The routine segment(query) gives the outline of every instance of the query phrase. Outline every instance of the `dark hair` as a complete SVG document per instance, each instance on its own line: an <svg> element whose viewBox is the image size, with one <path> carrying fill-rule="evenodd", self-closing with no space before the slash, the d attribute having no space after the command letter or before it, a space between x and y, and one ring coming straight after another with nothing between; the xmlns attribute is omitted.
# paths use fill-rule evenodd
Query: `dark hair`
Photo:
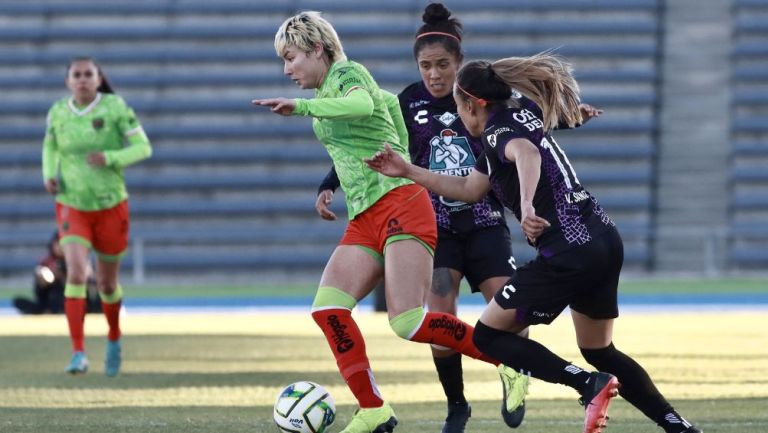
<svg viewBox="0 0 768 433"><path fill-rule="evenodd" d="M67 67L67 74L75 62L84 61L88 61L94 64L97 70L98 75L101 77L101 83L97 90L98 92L103 93L108 93L112 94L115 93L112 87L108 81L106 76L99 65L92 57L86 56L82 56L78 57L72 58Z"/></svg>
<svg viewBox="0 0 768 433"><path fill-rule="evenodd" d="M456 18L451 18L451 11L446 8L442 3L431 3L426 7L422 17L424 23L417 31L413 49L414 57L417 58L420 51L427 45L435 43L439 43L450 53L456 56L457 59L463 59L463 51L461 46L461 42L463 31L463 27L460 21Z"/></svg>
<svg viewBox="0 0 768 433"><path fill-rule="evenodd" d="M457 74L457 87L464 97L484 100L483 104L505 103L511 97L512 87L535 102L542 110L545 130L553 129L562 120L572 127L578 123L583 123L579 107L580 99L580 92L578 84L572 74L572 66L561 58L548 52L544 52L528 57L512 57L501 59L492 64L486 61L473 61L464 65Z"/></svg>
<svg viewBox="0 0 768 433"><path fill-rule="evenodd" d="M504 82L495 73L490 62L482 60L475 60L464 64L457 74L457 84L465 93L464 98L473 97L485 100L489 105L498 103L504 104L512 97L512 91L509 85Z"/></svg>

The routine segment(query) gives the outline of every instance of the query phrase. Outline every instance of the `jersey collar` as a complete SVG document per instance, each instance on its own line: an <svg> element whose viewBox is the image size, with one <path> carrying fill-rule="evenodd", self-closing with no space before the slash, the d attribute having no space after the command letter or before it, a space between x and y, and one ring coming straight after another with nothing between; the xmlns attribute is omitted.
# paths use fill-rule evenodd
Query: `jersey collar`
<svg viewBox="0 0 768 433"><path fill-rule="evenodd" d="M67 104L70 110L75 114L79 116L83 116L89 113L100 101L102 97L102 93L97 92L96 96L92 102L87 106L81 110L78 110L76 106L73 98L69 99Z"/></svg>

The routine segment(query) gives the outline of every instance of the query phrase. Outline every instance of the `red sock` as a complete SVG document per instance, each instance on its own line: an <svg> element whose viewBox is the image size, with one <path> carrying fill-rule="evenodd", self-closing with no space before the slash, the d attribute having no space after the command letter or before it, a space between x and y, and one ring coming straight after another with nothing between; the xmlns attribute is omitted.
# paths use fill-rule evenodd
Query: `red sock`
<svg viewBox="0 0 768 433"><path fill-rule="evenodd" d="M106 318L109 327L108 336L108 341L115 341L119 339L121 335L121 332L119 324L119 315L121 307L122 301L115 302L117 303L110 304L103 302L101 303L103 312Z"/></svg>
<svg viewBox="0 0 768 433"><path fill-rule="evenodd" d="M71 298L67 297L65 300L64 309L68 324L71 341L72 341L73 352L80 352L84 351L84 322L86 310L86 300L82 298Z"/></svg>
<svg viewBox="0 0 768 433"><path fill-rule="evenodd" d="M383 406L383 402L372 374L366 352L364 339L349 310L341 308L334 308L312 312L312 317L322 330L336 359L339 370L359 404L361 408L370 408Z"/></svg>
<svg viewBox="0 0 768 433"><path fill-rule="evenodd" d="M447 347L470 357L484 361L496 365L500 365L498 361L480 352L474 344L473 339L474 328L456 317L447 313L427 312L426 316L421 325L411 340L412 341L434 344Z"/></svg>

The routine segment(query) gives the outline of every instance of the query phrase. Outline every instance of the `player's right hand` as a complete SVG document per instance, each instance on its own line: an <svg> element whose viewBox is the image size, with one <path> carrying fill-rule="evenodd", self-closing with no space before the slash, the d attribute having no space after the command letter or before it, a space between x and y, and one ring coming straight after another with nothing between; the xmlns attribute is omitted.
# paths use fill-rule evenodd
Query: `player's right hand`
<svg viewBox="0 0 768 433"><path fill-rule="evenodd" d="M334 194L332 190L328 189L320 192L318 195L316 202L315 207L318 213L322 219L330 221L336 220L336 215L329 208L333 198Z"/></svg>
<svg viewBox="0 0 768 433"><path fill-rule="evenodd" d="M391 146L387 143L384 143L383 149L364 161L371 169L390 177L405 177L408 172L408 167L409 163L404 160L399 154L392 150Z"/></svg>
<svg viewBox="0 0 768 433"><path fill-rule="evenodd" d="M536 215L534 207L529 203L521 203L521 227L524 234L529 241L533 244L542 233L552 225L547 220Z"/></svg>
<svg viewBox="0 0 768 433"><path fill-rule="evenodd" d="M57 194L59 191L58 183L57 179L47 179L44 184L46 191L51 194Z"/></svg>

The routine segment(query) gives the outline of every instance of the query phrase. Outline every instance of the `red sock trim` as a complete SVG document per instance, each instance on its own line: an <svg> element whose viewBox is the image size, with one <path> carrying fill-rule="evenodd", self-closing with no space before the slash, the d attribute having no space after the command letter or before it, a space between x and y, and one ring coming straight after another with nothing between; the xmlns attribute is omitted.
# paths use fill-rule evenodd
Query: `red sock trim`
<svg viewBox="0 0 768 433"><path fill-rule="evenodd" d="M108 341L116 341L120 338L121 334L119 318L122 301L115 302L117 303L110 304L103 302L101 303L103 312L107 321L109 330L108 332Z"/></svg>
<svg viewBox="0 0 768 433"><path fill-rule="evenodd" d="M65 298L64 308L69 330L72 346L74 352L84 351L84 322L86 310L86 299L80 298Z"/></svg>

